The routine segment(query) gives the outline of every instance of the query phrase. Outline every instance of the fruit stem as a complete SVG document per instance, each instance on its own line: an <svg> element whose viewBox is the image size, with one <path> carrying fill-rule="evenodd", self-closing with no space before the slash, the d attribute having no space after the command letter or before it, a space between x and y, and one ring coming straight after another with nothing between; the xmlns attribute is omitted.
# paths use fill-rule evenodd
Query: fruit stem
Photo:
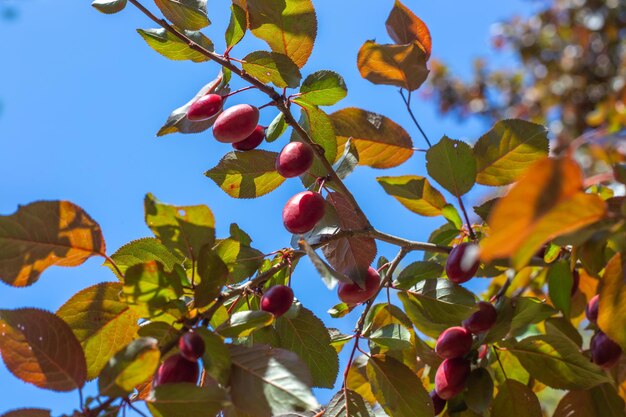
<svg viewBox="0 0 626 417"><path fill-rule="evenodd" d="M508 379L502 363L499 357L499 355L495 346L492 345L492 349L496 357L500 367L506 380L507 379Z"/></svg>
<svg viewBox="0 0 626 417"><path fill-rule="evenodd" d="M343 375L344 379L342 389L345 391L347 388L347 379L351 365L353 361L355 354L355 353L358 348L359 341L360 337L360 334L356 333L355 332L354 339L354 343L348 362Z"/></svg>
<svg viewBox="0 0 626 417"><path fill-rule="evenodd" d="M463 202L462 198L459 196L457 197L460 208L464 216L467 225L470 238L474 241L476 240L476 236L475 235L466 209Z"/></svg>
<svg viewBox="0 0 626 417"><path fill-rule="evenodd" d="M256 88L258 87L251 85L253 86L247 86L231 92L223 96L222 97L222 98L226 98L234 95L244 91Z"/></svg>

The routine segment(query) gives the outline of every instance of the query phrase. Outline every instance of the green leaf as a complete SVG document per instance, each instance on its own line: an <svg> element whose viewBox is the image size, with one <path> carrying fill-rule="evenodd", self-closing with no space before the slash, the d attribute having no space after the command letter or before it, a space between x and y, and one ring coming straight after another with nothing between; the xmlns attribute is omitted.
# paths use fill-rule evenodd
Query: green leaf
<svg viewBox="0 0 626 417"><path fill-rule="evenodd" d="M84 350L87 366L87 376L89 380L96 378L111 357L134 339L139 328L138 324L139 316L135 310L131 309L119 298L124 286L120 283L107 282L95 285L78 292L59 308L56 314L68 324Z"/></svg>
<svg viewBox="0 0 626 417"><path fill-rule="evenodd" d="M224 191L233 198L255 198L266 194L274 190L284 182L285 178L278 174L275 167L277 153L268 151L255 149L250 151L240 152L231 151L224 156L217 166L207 171L205 175L211 179Z"/></svg>
<svg viewBox="0 0 626 417"><path fill-rule="evenodd" d="M397 166L403 163L413 155L413 143L408 133L399 125L390 119L382 115L356 108L346 108L333 113L330 116L334 126L334 130L337 138L337 145L340 149L351 137L357 149L359 156L359 164L379 168L389 168Z"/></svg>
<svg viewBox="0 0 626 417"><path fill-rule="evenodd" d="M610 379L602 369L593 363L580 352L577 345L564 335L554 333L550 334L528 337L518 342L512 341L503 342L499 345L505 348L515 355L522 365L534 378L551 387L559 389L588 389L605 382L610 382Z"/></svg>
<svg viewBox="0 0 626 417"><path fill-rule="evenodd" d="M197 63L208 61L208 57L197 51L189 48L188 44L165 29L138 29L137 31L151 48L168 59L175 60L190 60ZM214 49L213 43L206 36L199 32L184 31L184 34L197 44L201 46L207 50L212 52Z"/></svg>
<svg viewBox="0 0 626 417"><path fill-rule="evenodd" d="M339 318L343 317L349 313L352 309L351 307L344 303L339 303L331 308L327 311L329 315L333 318Z"/></svg>
<svg viewBox="0 0 626 417"><path fill-rule="evenodd" d="M548 334L559 333L567 337L571 340L581 349L583 344L583 339L577 328L572 323L570 320L564 317L552 317L545 320L545 332Z"/></svg>
<svg viewBox="0 0 626 417"><path fill-rule="evenodd" d="M32 408L23 408L9 411L1 415L1 417L51 417L51 410L46 409Z"/></svg>
<svg viewBox="0 0 626 417"><path fill-rule="evenodd" d="M374 417L375 414L367 402L356 392L349 390L341 390L336 393L330 401L324 413L324 417Z"/></svg>
<svg viewBox="0 0 626 417"><path fill-rule="evenodd" d="M210 22L207 16L206 0L155 0L155 3L166 18L174 24L177 28L185 30L199 30L209 25Z"/></svg>
<svg viewBox="0 0 626 417"><path fill-rule="evenodd" d="M626 417L624 400L618 394L615 388L610 384L602 384L584 392L580 390L568 392L560 401L554 413L553 417Z"/></svg>
<svg viewBox="0 0 626 417"><path fill-rule="evenodd" d="M355 170L359 163L359 159L358 150L355 145L350 138L344 145L344 152L338 160L333 166L333 168L336 172L339 177L343 180Z"/></svg>
<svg viewBox="0 0 626 417"><path fill-rule="evenodd" d="M455 196L460 197L469 191L475 183L476 175L476 160L472 153L472 149L467 143L449 138L444 136L439 142L428 150L426 154L427 168L429 175L438 183Z"/></svg>
<svg viewBox="0 0 626 417"><path fill-rule="evenodd" d="M104 240L99 225L85 212L79 207L68 201L39 201L21 207L13 214L0 217L0 279L9 285L17 287L29 286L37 281L41 273L50 266L78 266L92 256L99 255L104 256L106 252Z"/></svg>
<svg viewBox="0 0 626 417"><path fill-rule="evenodd" d="M511 324L510 333L515 335L517 331L523 332L529 325L541 322L547 318L555 315L557 311L545 303L535 298L525 297L521 297L516 300L514 313Z"/></svg>
<svg viewBox="0 0 626 417"><path fill-rule="evenodd" d="M147 194L144 201L146 223L163 244L179 256L191 259L198 259L201 248L207 244L213 244L215 240L215 219L210 209L205 205L189 206L175 206L162 203L151 194Z"/></svg>
<svg viewBox="0 0 626 417"><path fill-rule="evenodd" d="M237 409L254 417L269 417L295 411L306 411L318 409L319 404L311 392L311 376L306 366L295 353L279 348L271 348L265 345L257 345L249 348L242 346L230 345L230 350L233 363L230 381L232 401Z"/></svg>
<svg viewBox="0 0 626 417"><path fill-rule="evenodd" d="M156 371L160 361L160 352L158 346L157 340L153 338L140 338L132 342L125 348L113 356L102 371L98 380L99 391L101 395L112 397L119 397L124 396L132 392L136 386L148 380Z"/></svg>
<svg viewBox="0 0 626 417"><path fill-rule="evenodd" d="M390 416L399 417L431 417L433 413L433 405L418 376L400 362L390 357L383 355L374 355L367 361L367 375L372 387L372 392L381 406Z"/></svg>
<svg viewBox="0 0 626 417"><path fill-rule="evenodd" d="M199 284L197 284L194 290L194 303L196 308L201 308L209 305L212 300L219 295L221 288L226 284L229 272L228 268L220 257L209 245L205 245L202 249L198 261L197 270L200 280Z"/></svg>
<svg viewBox="0 0 626 417"><path fill-rule="evenodd" d="M246 32L248 24L246 11L241 7L233 3L231 6L231 12L229 25L225 33L226 47L231 48L242 40Z"/></svg>
<svg viewBox="0 0 626 417"><path fill-rule="evenodd" d="M532 389L515 380L509 379L499 386L498 394L494 401L491 416L494 417L542 417L543 415L539 401Z"/></svg>
<svg viewBox="0 0 626 417"><path fill-rule="evenodd" d="M332 163L336 161L339 147L338 148L337 139L334 130L333 124L329 116L322 110L318 107L296 99L296 103L300 104L301 110L301 116L300 121L302 126L309 134L312 140L323 148L326 159ZM291 140L301 140L295 129ZM315 159L315 163L319 162Z"/></svg>
<svg viewBox="0 0 626 417"><path fill-rule="evenodd" d="M339 369L339 361L335 349L330 345L331 341L330 336L323 322L308 309L301 307L295 317L284 315L277 319L275 327L278 335L280 347L296 353L307 366L311 372L313 387L333 388Z"/></svg>
<svg viewBox="0 0 626 417"><path fill-rule="evenodd" d="M119 12L123 10L126 6L128 0L96 0L92 2L92 6L99 11L105 14L114 14Z"/></svg>
<svg viewBox="0 0 626 417"><path fill-rule="evenodd" d="M473 152L476 159L476 182L484 185L499 186L507 185L517 181L522 173L536 161L547 156L549 148L549 140L547 136L547 129L543 126L522 120L512 119L497 122L492 129L480 138L474 146Z"/></svg>
<svg viewBox="0 0 626 417"><path fill-rule="evenodd" d="M158 137L177 132L185 134L190 133L198 133L206 130L211 127L221 112L209 119L204 121L189 121L186 115L189 108L196 100L205 95L211 93L218 94L223 96L229 93L228 82L230 78L230 70L222 69L222 72L218 75L216 79L204 86L189 102L173 111L168 117L167 121L158 131L157 135Z"/></svg>
<svg viewBox="0 0 626 417"><path fill-rule="evenodd" d="M202 357L202 364L207 373L213 378L222 384L226 386L230 375L231 365L230 353L228 348L221 337L205 328L200 327L193 330L201 336L205 343L205 351Z"/></svg>
<svg viewBox="0 0 626 417"><path fill-rule="evenodd" d="M234 313L229 319L228 321L220 325L216 330L221 336L229 338L246 337L256 330L268 326L274 322L274 315L268 312L259 310L252 311L248 310Z"/></svg>
<svg viewBox="0 0 626 417"><path fill-rule="evenodd" d="M214 248L215 251L226 265L229 271L227 282L229 284L237 283L253 275L262 264L263 254L259 251L231 237L220 241Z"/></svg>
<svg viewBox="0 0 626 417"><path fill-rule="evenodd" d="M558 261L549 266L547 275L549 295L553 305L563 312L564 316L569 318L571 307L571 293L573 282L573 276L568 261Z"/></svg>
<svg viewBox="0 0 626 417"><path fill-rule="evenodd" d="M249 28L255 36L267 42L272 51L281 53L288 56L300 69L306 63L312 51L317 31L317 21L313 4L311 0L278 0L274 1L258 0L247 0Z"/></svg>
<svg viewBox="0 0 626 417"><path fill-rule="evenodd" d="M328 332L330 335L331 341L330 343L337 353L340 353L344 346L353 339L353 335L342 334L338 329L332 328L328 328Z"/></svg>
<svg viewBox="0 0 626 417"><path fill-rule="evenodd" d="M183 261L176 256L164 245L158 239L152 238L144 238L132 241L118 249L111 257L115 264L124 275L128 268L132 266L150 261L156 261L162 264L167 272L171 272L176 264ZM117 269L108 260L103 264L114 272L118 278L123 279L123 276L118 275Z"/></svg>
<svg viewBox="0 0 626 417"><path fill-rule="evenodd" d="M183 285L185 278L181 269L177 269L170 273L166 272L161 264L154 261L149 262L136 265L128 269L126 275L122 295L123 299L127 304L140 307L142 312L149 315L157 314L157 311L169 303L178 299L183 294Z"/></svg>
<svg viewBox="0 0 626 417"><path fill-rule="evenodd" d="M283 54L275 52L255 51L243 58L242 68L248 73L264 83L273 83L276 87L283 88L295 88L299 86L301 79L301 75L298 66L287 56Z"/></svg>
<svg viewBox="0 0 626 417"><path fill-rule="evenodd" d="M311 74L304 80L300 89L299 99L314 105L333 105L347 96L347 88L344 79L336 72L326 70L322 70Z"/></svg>
<svg viewBox="0 0 626 417"><path fill-rule="evenodd" d="M82 347L67 324L57 316L47 311L30 308L24 308L15 310L0 310L0 353L8 370L15 376L23 381L34 385L40 388L56 391L71 391L84 385L87 375L86 364Z"/></svg>
<svg viewBox="0 0 626 417"><path fill-rule="evenodd" d="M447 221L459 230L463 228L463 222L457 209L451 204L446 204L442 209L442 214Z"/></svg>
<svg viewBox="0 0 626 417"><path fill-rule="evenodd" d="M393 281L394 288L405 289L409 289L421 281L428 279L434 279L442 276L443 272L443 267L438 263L430 261L418 261L409 265L401 271L394 282Z"/></svg>
<svg viewBox="0 0 626 417"><path fill-rule="evenodd" d="M411 91L418 89L428 77L429 71L427 65L428 55L417 41L400 45L386 44L382 45L368 39L360 48L357 59L357 66L362 77L375 84L390 85L399 87Z"/></svg>
<svg viewBox="0 0 626 417"><path fill-rule="evenodd" d="M489 408L493 399L494 388L494 384L490 374L485 368L477 368L470 373L466 384L467 388L464 394L464 400L468 407L482 416Z"/></svg>
<svg viewBox="0 0 626 417"><path fill-rule="evenodd" d="M376 178L380 185L384 188L385 192L398 200L401 204L414 213L425 216L436 216L442 214L442 210L447 203L442 194L436 189L431 186L427 178L419 176L409 175L395 177L378 177Z"/></svg>
<svg viewBox="0 0 626 417"><path fill-rule="evenodd" d="M266 140L269 144L274 141L284 134L288 127L288 126L284 119L284 114L280 111L276 117L275 117L266 130Z"/></svg>
<svg viewBox="0 0 626 417"><path fill-rule="evenodd" d="M428 279L419 281L410 291L412 293L425 296L442 301L468 306L474 306L477 300L475 295L471 292L449 280L440 278L441 279Z"/></svg>
<svg viewBox="0 0 626 417"><path fill-rule="evenodd" d="M151 396L146 400L146 404L153 417L179 417L183 416L204 417L213 417L228 404L228 396L225 390L216 385L200 387L190 383L163 384L155 388Z"/></svg>
<svg viewBox="0 0 626 417"><path fill-rule="evenodd" d="M482 203L481 205L473 207L475 213L485 222L487 222L492 210L497 202L501 199L497 197L488 200Z"/></svg>
<svg viewBox="0 0 626 417"><path fill-rule="evenodd" d="M389 324L372 332L369 339L378 345L392 350L403 350L411 347L411 336L409 330L404 326L397 324Z"/></svg>

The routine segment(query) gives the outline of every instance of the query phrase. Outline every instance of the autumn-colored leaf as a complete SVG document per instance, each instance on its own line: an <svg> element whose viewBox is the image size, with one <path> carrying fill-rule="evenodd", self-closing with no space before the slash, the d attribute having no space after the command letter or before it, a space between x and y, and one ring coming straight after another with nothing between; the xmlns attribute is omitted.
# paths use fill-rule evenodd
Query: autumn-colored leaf
<svg viewBox="0 0 626 417"><path fill-rule="evenodd" d="M618 253L612 257L605 269L600 289L598 323L599 327L613 340L621 345L622 349L626 350L626 260L622 254Z"/></svg>
<svg viewBox="0 0 626 417"><path fill-rule="evenodd" d="M41 273L50 266L78 266L94 255L105 256L105 243L99 225L81 208L68 201L39 201L21 207L13 214L0 217L0 279L10 285L18 287L28 286L37 281Z"/></svg>
<svg viewBox="0 0 626 417"><path fill-rule="evenodd" d="M408 209L417 214L425 216L436 216L441 214L444 207L447 203L444 197L437 189L433 188L427 178L413 175L407 175L396 177L378 177L377 180L387 193L395 198L404 206Z"/></svg>
<svg viewBox="0 0 626 417"><path fill-rule="evenodd" d="M247 0L249 27L252 33L257 37L267 42L272 51L281 53L288 56L300 69L306 63L312 51L317 32L317 20L312 0L276 0L272 1L262 0Z"/></svg>
<svg viewBox="0 0 626 417"><path fill-rule="evenodd" d="M83 386L87 377L87 369L82 347L67 324L57 316L49 312L37 309L25 308L16 310L0 310L0 352L7 368L17 377L26 382L41 388L57 391L70 391Z"/></svg>
<svg viewBox="0 0 626 417"><path fill-rule="evenodd" d="M350 137L358 150L359 160L359 165L364 165L376 168L389 168L397 166L403 163L413 155L413 143L408 133L399 125L390 119L382 115L356 108L346 108L330 114L337 139L337 148L342 149Z"/></svg>
<svg viewBox="0 0 626 417"><path fill-rule="evenodd" d="M432 41L429 29L425 23L400 1L396 0L394 6L389 15L386 22L387 32L396 44L407 44L416 41L422 46L428 57L430 56L432 47Z"/></svg>
<svg viewBox="0 0 626 417"><path fill-rule="evenodd" d="M489 218L489 224L493 233L481 242L481 259L486 262L499 258L511 258L513 266L518 269L525 265L542 245L558 236L573 232L602 218L606 211L605 204L598 195L586 194L582 191L582 174L579 166L571 159L565 157L560 159L546 158L537 162L530 167L522 178L507 195L497 202Z"/></svg>
<svg viewBox="0 0 626 417"><path fill-rule="evenodd" d="M418 42L414 42L403 45L379 44L373 41L366 41L359 50L357 61L358 68L362 77L375 84L394 85L412 91L418 89L428 77L429 71L426 64L428 59L427 54Z"/></svg>

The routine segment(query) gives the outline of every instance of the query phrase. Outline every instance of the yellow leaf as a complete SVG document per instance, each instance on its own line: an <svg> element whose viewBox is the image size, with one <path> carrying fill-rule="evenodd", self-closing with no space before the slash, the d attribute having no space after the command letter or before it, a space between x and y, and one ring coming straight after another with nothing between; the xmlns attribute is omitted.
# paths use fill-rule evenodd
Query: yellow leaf
<svg viewBox="0 0 626 417"><path fill-rule="evenodd" d="M598 195L586 194L582 191L582 174L578 165L570 158L553 159L545 158L532 165L508 194L496 203L488 221L492 232L481 244L481 259L486 262L501 258L511 258L513 266L518 269L526 265L536 251L545 243L561 235L571 233L604 217L606 210L605 204Z"/></svg>
<svg viewBox="0 0 626 417"><path fill-rule="evenodd" d="M625 260L619 252L611 258L606 267L600 287L598 325L611 339L620 344L623 349L626 349L626 275Z"/></svg>

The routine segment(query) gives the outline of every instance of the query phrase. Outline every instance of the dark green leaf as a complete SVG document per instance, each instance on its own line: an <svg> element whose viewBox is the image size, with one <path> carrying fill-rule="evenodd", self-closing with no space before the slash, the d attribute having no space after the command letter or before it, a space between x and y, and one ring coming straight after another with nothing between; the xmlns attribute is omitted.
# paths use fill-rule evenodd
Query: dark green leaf
<svg viewBox="0 0 626 417"><path fill-rule="evenodd" d="M583 341L582 336L579 332L577 328L567 319L563 317L550 317L545 322L545 329L547 334L558 333L564 335L574 342L579 348L582 348Z"/></svg>
<svg viewBox="0 0 626 417"><path fill-rule="evenodd" d="M395 288L404 289L409 289L421 281L428 279L434 279L442 276L443 272L443 267L438 263L430 261L418 261L409 265L400 272L393 284Z"/></svg>
<svg viewBox="0 0 626 417"><path fill-rule="evenodd" d="M547 275L549 295L553 305L563 312L564 316L569 318L571 307L571 293L573 282L573 276L568 261L560 261L554 263L549 267Z"/></svg>
<svg viewBox="0 0 626 417"><path fill-rule="evenodd" d="M325 417L374 417L375 415L373 411L369 405L360 395L353 391L349 390L340 390L330 401L323 415Z"/></svg>
<svg viewBox="0 0 626 417"><path fill-rule="evenodd" d="M558 313L551 307L545 303L535 298L521 297L516 300L514 313L510 330L511 334L516 334L517 331L525 331L526 327L532 324L538 323Z"/></svg>
<svg viewBox="0 0 626 417"><path fill-rule="evenodd" d="M130 343L127 347L120 351L111 358L100 374L98 381L98 385L100 394L110 397L119 397L124 396L132 392L136 386L148 380L156 371L160 361L160 352L158 346L157 340L152 338L140 338Z"/></svg>
<svg viewBox="0 0 626 417"><path fill-rule="evenodd" d="M583 391L581 390L568 392L560 401L554 413L553 417L626 417L624 400L618 394L615 388L610 384L602 384L589 390Z"/></svg>
<svg viewBox="0 0 626 417"><path fill-rule="evenodd" d="M206 0L155 0L155 3L159 8L165 17L173 23L177 28L185 30L199 30L209 25L210 22L207 16Z"/></svg>
<svg viewBox="0 0 626 417"><path fill-rule="evenodd" d="M210 60L207 56L195 50L189 48L188 44L165 29L161 28L159 29L138 29L137 31L151 48L168 59L175 60L190 60L194 62L204 62ZM205 49L212 52L214 48L213 43L205 36L201 32L183 31L186 36Z"/></svg>
<svg viewBox="0 0 626 417"><path fill-rule="evenodd" d="M274 320L273 314L265 311L258 310L254 311L242 311L234 313L229 319L228 321L219 326L216 330L220 335L227 338L244 337L248 336L256 330L270 325Z"/></svg>
<svg viewBox="0 0 626 417"><path fill-rule="evenodd" d="M428 150L426 154L427 168L429 175L438 183L455 196L460 197L469 191L475 183L476 173L476 160L472 152L472 148L465 142L454 140L444 136L439 142Z"/></svg>
<svg viewBox="0 0 626 417"><path fill-rule="evenodd" d="M275 117L266 130L266 141L270 143L277 139L287 130L288 126L284 119L284 114L280 111L276 117Z"/></svg>
<svg viewBox="0 0 626 417"><path fill-rule="evenodd" d="M229 25L226 31L225 36L226 44L227 48L231 48L242 40L246 32L248 24L247 19L247 14L245 10L236 4L233 3L231 6L231 12Z"/></svg>
<svg viewBox="0 0 626 417"><path fill-rule="evenodd" d="M303 127L309 134L312 140L323 148L326 159L331 163L336 161L339 147L338 146L333 124L329 116L322 110L318 107L296 99L296 101L301 107L301 117L300 122ZM292 134L292 141L298 140L302 140L295 129ZM319 163L316 158L314 164ZM315 164L311 169L315 170Z"/></svg>
<svg viewBox="0 0 626 417"><path fill-rule="evenodd" d="M167 272L171 272L176 264L183 261L167 249L158 239L152 238L143 238L132 241L118 249L111 257L123 275L129 267L150 261L156 261L162 264ZM112 263L107 260L104 265L108 267L122 280L124 276L119 276L117 270Z"/></svg>
<svg viewBox="0 0 626 417"><path fill-rule="evenodd" d="M194 302L196 308L201 308L206 306L219 294L221 289L227 282L229 271L227 266L216 252L211 249L210 245L205 245L201 250L197 265L197 271L200 281L194 289Z"/></svg>
<svg viewBox="0 0 626 417"><path fill-rule="evenodd" d="M347 95L347 88L343 78L335 72L326 70L322 70L311 74L305 79L300 89L300 99L314 105L333 105L342 99Z"/></svg>
<svg viewBox="0 0 626 417"><path fill-rule="evenodd" d="M249 348L242 346L229 345L233 365L230 379L231 389L231 398L236 408L255 417L270 417L274 415L296 411L316 410L320 406L311 391L311 376L306 366L295 353L278 348L273 348L263 345L257 345Z"/></svg>
<svg viewBox="0 0 626 417"><path fill-rule="evenodd" d="M378 177L377 180L384 189L386 193L397 199L401 204L414 213L425 216L436 216L442 214L442 210L447 203L445 199L441 193L430 185L430 182L424 177L409 175L397 177Z"/></svg>
<svg viewBox="0 0 626 417"><path fill-rule="evenodd" d="M400 362L390 357L383 355L373 355L367 362L367 375L372 387L372 391L383 409L390 415L396 417L431 417L433 413L433 405L418 376Z"/></svg>
<svg viewBox="0 0 626 417"><path fill-rule="evenodd" d="M230 353L222 338L219 335L201 327L194 330L203 338L205 345L205 351L202 358L203 367L210 376L222 384L226 386L230 375L231 367Z"/></svg>
<svg viewBox="0 0 626 417"><path fill-rule="evenodd" d="M292 88L296 88L300 84L301 76L298 66L287 56L283 54L275 52L255 51L243 58L242 68L248 73L264 83L273 83L276 87L283 88L287 87Z"/></svg>
<svg viewBox="0 0 626 417"><path fill-rule="evenodd" d="M92 6L102 13L109 14L113 14L122 11L126 6L128 0L95 0L92 4Z"/></svg>
<svg viewBox="0 0 626 417"><path fill-rule="evenodd" d="M493 198L484 202L478 206L474 206L474 212L485 222L487 222L490 214L494 206L501 198Z"/></svg>
<svg viewBox="0 0 626 417"><path fill-rule="evenodd" d="M233 198L255 198L266 194L274 190L284 182L285 178L278 173L275 168L277 153L268 151L255 149L250 151L242 152L231 151L224 156L217 166L207 171L205 175L210 178L224 191Z"/></svg>
<svg viewBox="0 0 626 417"><path fill-rule="evenodd" d="M477 413L484 414L489 408L493 399L494 387L493 381L488 371L484 368L478 368L471 372L466 384L467 388L464 394L464 400L468 407Z"/></svg>
<svg viewBox="0 0 626 417"><path fill-rule="evenodd" d="M403 350L411 347L411 336L409 330L404 326L397 324L390 324L373 331L368 338L379 346L392 350Z"/></svg>
<svg viewBox="0 0 626 417"><path fill-rule="evenodd" d="M311 373L313 386L327 388L332 388L336 380L339 368L338 356L334 348L330 345L331 341L329 333L322 321L318 318L308 309L301 307L295 317L284 315L277 319L275 327L279 338L279 347L289 350L297 354L307 366Z"/></svg>
<svg viewBox="0 0 626 417"><path fill-rule="evenodd" d="M174 384L167 384L161 385L155 388L152 395L146 400L146 404L153 417L180 417L184 416L203 417L213 417L228 404L228 396L225 390L216 385L200 387L190 383L178 383Z"/></svg>
<svg viewBox="0 0 626 417"><path fill-rule="evenodd" d="M539 401L532 389L515 380L509 379L503 384L499 386L498 394L494 401L491 416L494 417L542 417L543 415Z"/></svg>

